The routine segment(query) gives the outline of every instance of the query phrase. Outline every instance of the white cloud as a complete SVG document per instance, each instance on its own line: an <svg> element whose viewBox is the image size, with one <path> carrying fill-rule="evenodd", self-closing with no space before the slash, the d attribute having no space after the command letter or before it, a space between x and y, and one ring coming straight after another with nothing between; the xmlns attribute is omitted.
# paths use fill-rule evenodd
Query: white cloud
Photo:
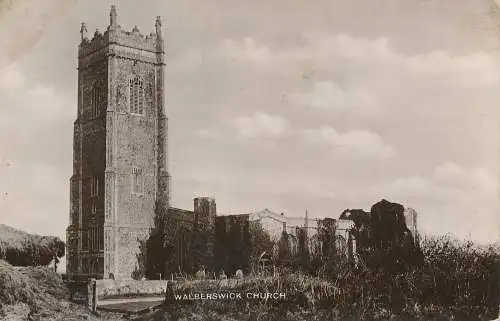
<svg viewBox="0 0 500 321"><path fill-rule="evenodd" d="M21 81L15 87L16 92L13 94L7 94L3 95L0 91L0 132L7 132L23 136L28 135L41 128L50 129L50 125L61 121L62 120L67 120L69 125L73 121L76 114L76 102L64 92L56 92L54 87L41 85L27 86ZM0 146L3 144L0 138ZM15 88L10 86L12 90Z"/></svg>
<svg viewBox="0 0 500 321"><path fill-rule="evenodd" d="M344 133L340 133L332 127L325 126L313 129L306 129L301 132L301 137L310 144L317 145L330 146L335 151L341 154L349 156L366 157L371 158L386 159L394 157L396 153L394 148L386 144L381 137L374 133L361 130L355 130Z"/></svg>
<svg viewBox="0 0 500 321"><path fill-rule="evenodd" d="M276 116L267 114L263 112L257 111L253 115L244 117L238 117L227 119L224 127L216 129L203 129L199 131L199 135L203 138L215 140L224 140L233 138L248 139L276 139L281 138L291 131L290 124L283 118Z"/></svg>
<svg viewBox="0 0 500 321"><path fill-rule="evenodd" d="M267 63L272 61L276 59L275 55L270 49L270 48L264 45L258 44L255 41L252 37L247 37L241 40L228 39L224 40L219 46L218 51L219 55L227 59L234 60L251 61L261 63Z"/></svg>
<svg viewBox="0 0 500 321"><path fill-rule="evenodd" d="M288 77L301 79L305 75L309 75L306 82L289 86L283 90L284 94L291 103L306 107L313 107L323 110L336 110L363 113L383 110L392 111L404 108L413 112L420 110L451 114L455 110L479 105L484 109L492 99L500 100L500 94L497 89L500 84L500 62L492 53L481 51L467 54L455 55L442 49L420 54L407 55L397 51L391 44L388 38L380 38L370 39L343 34L337 35L319 34L306 36L304 45L274 49L268 46L259 44L255 39L233 40L226 40L221 46L227 54L226 58L235 59L249 68L248 72L265 67L268 71Z"/></svg>
<svg viewBox="0 0 500 321"><path fill-rule="evenodd" d="M2 64L0 61L0 66L4 65L4 67L0 67L0 92L10 97L18 92L25 85L25 81L24 77L17 64Z"/></svg>
<svg viewBox="0 0 500 321"><path fill-rule="evenodd" d="M249 139L261 137L276 138L282 137L286 133L289 128L288 122L284 119L280 117L271 115L261 112L257 112L249 117L239 117L230 121L230 125L240 137Z"/></svg>
<svg viewBox="0 0 500 321"><path fill-rule="evenodd" d="M370 92L359 88L355 88L341 89L338 85L331 81L319 81L314 83L314 89L310 93L287 94L285 95L291 98L292 103L302 106L316 108L326 110L348 110L353 109L374 110L380 108L376 97L372 96Z"/></svg>
<svg viewBox="0 0 500 321"><path fill-rule="evenodd" d="M225 128L213 129L203 129L198 132L200 137L213 140L226 141L231 139L238 138L245 140L252 139L274 139L291 138L298 139L300 143L315 146L327 147L333 152L339 155L358 158L381 159L388 159L394 157L396 153L395 149L385 143L381 137L374 133L362 130L354 130L343 133L339 133L333 128L328 126L324 126L316 128L304 128L298 125L293 125L283 118L261 112L256 112L252 116L246 117L239 117L228 120Z"/></svg>

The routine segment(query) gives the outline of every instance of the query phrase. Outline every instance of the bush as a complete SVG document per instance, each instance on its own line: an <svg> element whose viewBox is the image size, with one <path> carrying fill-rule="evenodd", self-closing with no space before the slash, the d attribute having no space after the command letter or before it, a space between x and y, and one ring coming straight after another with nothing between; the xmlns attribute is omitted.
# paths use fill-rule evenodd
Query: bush
<svg viewBox="0 0 500 321"><path fill-rule="evenodd" d="M0 224L0 258L15 266L45 266L49 264L55 259L63 257L65 254L65 243L56 237L42 236L29 234L4 225Z"/></svg>

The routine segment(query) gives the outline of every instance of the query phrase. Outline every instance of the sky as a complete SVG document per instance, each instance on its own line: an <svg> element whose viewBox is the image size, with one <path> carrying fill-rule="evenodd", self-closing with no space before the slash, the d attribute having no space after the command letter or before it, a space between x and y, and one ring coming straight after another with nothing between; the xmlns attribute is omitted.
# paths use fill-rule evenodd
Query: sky
<svg viewBox="0 0 500 321"><path fill-rule="evenodd" d="M448 234L482 243L495 242L500 234L498 214L500 71L499 41L500 9L492 0L186 0L101 1L93 0L1 0L0 5L0 222L33 233L55 235L64 239L69 217L69 179L72 174L72 131L77 109L77 52L80 24L86 21L90 35L97 27L103 32L109 23L109 5L117 4L119 25L130 30L136 25L146 35L154 30L155 17L161 15L166 32L167 46L166 102L169 121L169 145L174 207L192 209L193 196L215 196L219 213L246 213L266 208L292 216L303 216L307 208L310 217L338 217L345 208L367 209L383 198L413 208L419 213L418 226L423 234Z"/></svg>

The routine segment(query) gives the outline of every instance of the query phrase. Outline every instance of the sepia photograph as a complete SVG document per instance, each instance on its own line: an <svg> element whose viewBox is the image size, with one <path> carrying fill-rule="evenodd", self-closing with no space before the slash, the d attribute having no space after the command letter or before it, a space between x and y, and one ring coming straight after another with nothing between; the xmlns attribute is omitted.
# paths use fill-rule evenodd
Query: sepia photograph
<svg viewBox="0 0 500 321"><path fill-rule="evenodd" d="M0 320L15 321L135 320L140 321L500 321L500 0L84 0L0 0Z"/></svg>

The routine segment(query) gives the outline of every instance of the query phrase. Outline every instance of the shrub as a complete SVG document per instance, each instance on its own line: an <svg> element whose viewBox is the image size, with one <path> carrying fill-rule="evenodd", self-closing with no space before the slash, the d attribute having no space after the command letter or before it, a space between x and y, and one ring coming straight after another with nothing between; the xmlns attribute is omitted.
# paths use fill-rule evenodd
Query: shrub
<svg viewBox="0 0 500 321"><path fill-rule="evenodd" d="M63 257L65 254L65 243L56 237L42 236L29 234L4 225L0 224L0 258L15 266L45 266L49 264L55 259Z"/></svg>

